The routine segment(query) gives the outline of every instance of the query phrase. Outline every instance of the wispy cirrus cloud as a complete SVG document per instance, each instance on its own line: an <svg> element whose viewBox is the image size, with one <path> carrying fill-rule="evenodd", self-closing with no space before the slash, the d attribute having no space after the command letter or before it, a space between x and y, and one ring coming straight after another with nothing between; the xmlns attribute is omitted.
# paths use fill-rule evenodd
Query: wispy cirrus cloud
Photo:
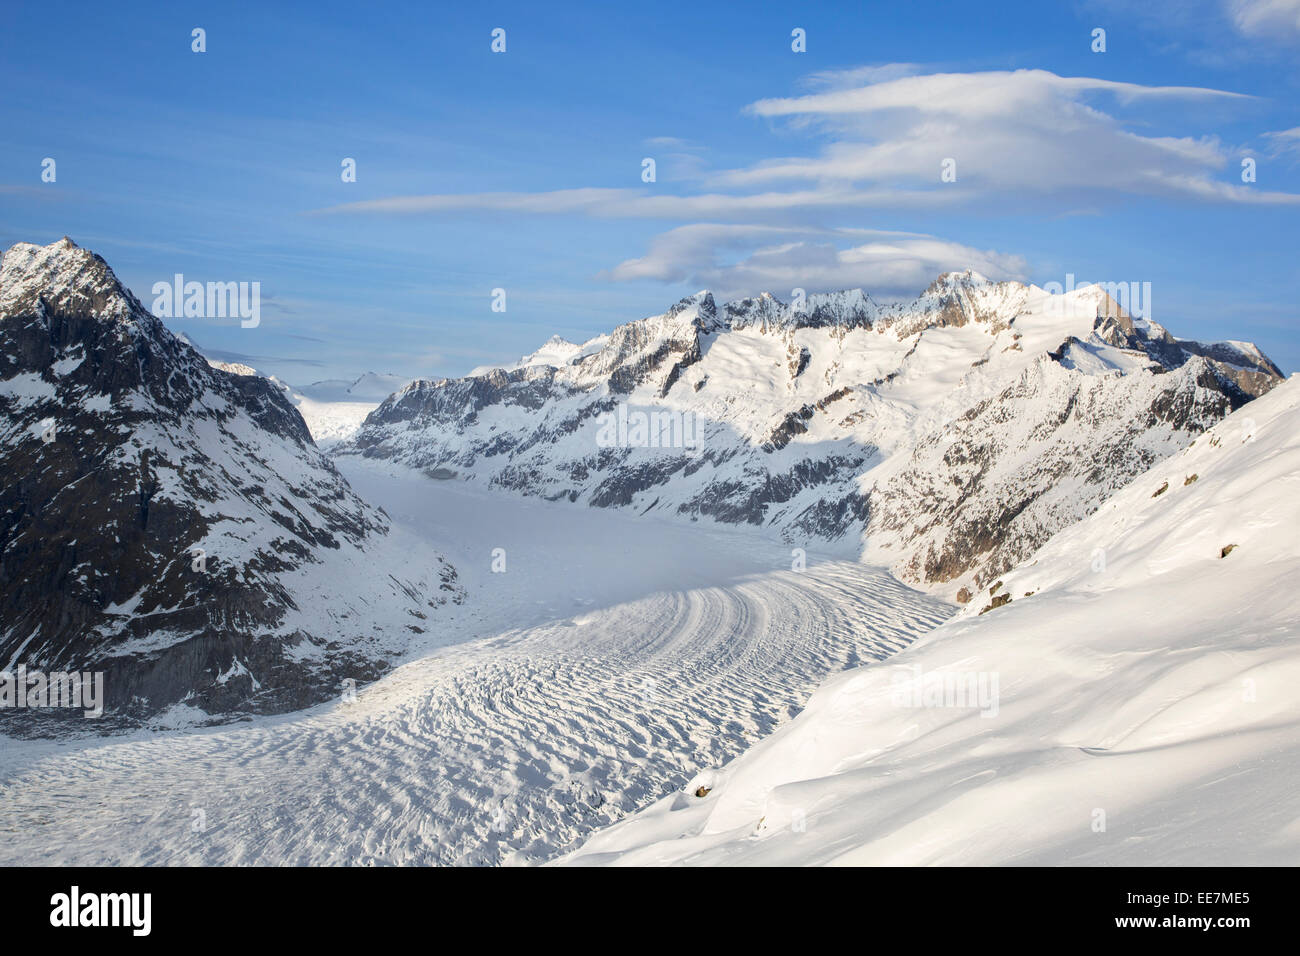
<svg viewBox="0 0 1300 956"><path fill-rule="evenodd" d="M1233 23L1240 32L1248 36L1278 38L1279 34L1292 37L1300 37L1300 0L1228 0L1226 7Z"/></svg>
<svg viewBox="0 0 1300 956"><path fill-rule="evenodd" d="M1257 66L1291 55L1290 49L1300 38L1300 0L1146 0L1138 5L1126 0L1080 0L1081 6L1098 14L1098 22L1120 30L1131 24L1149 38L1158 54L1180 53L1199 66L1215 69Z"/></svg>
<svg viewBox="0 0 1300 956"><path fill-rule="evenodd" d="M944 206L948 198L936 192L903 190L823 189L779 190L742 194L716 192L693 195L656 194L648 190L616 188L578 188L531 193L507 192L402 196L349 203L314 211L318 215L356 214L429 215L471 212L501 212L535 214L580 214L600 218L645 219L714 219L747 220L785 213L803 214L834 208Z"/></svg>
<svg viewBox="0 0 1300 956"><path fill-rule="evenodd" d="M1178 200L1271 204L1300 204L1300 194L1264 190L1231 180L1233 150L1212 133L1152 137L1138 132L1146 118L1131 113L1147 106L1247 103L1249 96L1202 87L1152 86L1085 77L1065 77L1043 70L916 74L910 64L818 73L809 79L823 90L800 96L760 100L746 107L748 112L828 140L814 155L766 159L701 178L699 193L595 187L526 193L494 192L400 196L343 204L315 212L330 214L441 214L471 211L503 211L532 214L574 214L613 218L755 221L778 215L813 223L828 209L929 208L990 200L1012 200L1030 193L1040 198L1063 197L1074 203L1081 192L1112 197L1142 195ZM945 159L955 163L956 182L942 182L939 173Z"/></svg>
<svg viewBox="0 0 1300 956"><path fill-rule="evenodd" d="M1300 156L1300 127L1295 127L1290 129L1265 133L1264 138L1270 145L1272 155L1277 156L1288 154Z"/></svg>
<svg viewBox="0 0 1300 956"><path fill-rule="evenodd" d="M644 144L649 148L649 156L655 160L657 165L657 176L659 181L689 181L702 179L707 171L706 148L699 144L671 136L660 136L647 139Z"/></svg>

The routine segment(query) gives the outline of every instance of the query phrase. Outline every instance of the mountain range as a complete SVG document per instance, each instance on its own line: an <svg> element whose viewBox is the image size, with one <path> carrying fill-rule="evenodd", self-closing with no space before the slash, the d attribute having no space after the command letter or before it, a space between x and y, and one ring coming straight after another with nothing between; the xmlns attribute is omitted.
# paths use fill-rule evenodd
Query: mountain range
<svg viewBox="0 0 1300 956"><path fill-rule="evenodd" d="M1187 341L1127 311L1097 285L1062 294L966 272L944 274L912 302L880 304L858 289L785 304L769 295L718 304L707 291L581 344L554 338L516 363L460 378L410 381L373 407L395 379L374 374L295 390L246 366L210 362L148 312L101 258L65 239L47 246L19 243L5 253L0 271L0 464L11 477L0 494L0 664L50 670L104 670L110 712L138 719L179 707L217 716L295 709L333 696L344 681L372 681L399 660L411 635L425 632L441 604L465 598L455 570L425 542L398 533L386 513L356 496L333 462L352 455L413 468L434 479L462 481L573 504L767 530L790 545L792 568L809 548L887 566L904 582L981 611L996 606L989 587L1059 532L1094 512L1119 488L1282 380L1279 369L1252 344ZM323 455L303 415L333 447Z"/></svg>
<svg viewBox="0 0 1300 956"><path fill-rule="evenodd" d="M890 567L901 580L963 603L1059 531L1093 512L1115 490L1281 380L1280 370L1255 346L1238 342L1207 344L1175 337L1153 321L1133 316L1097 284L1058 294L1016 282L993 282L969 271L944 274L911 302L879 304L860 289L808 297L789 305L769 294L719 304L708 291L685 298L662 314L633 321L582 344L555 338L510 367L483 369L463 378L413 381L384 401L334 453L395 461L437 478L472 481L546 499L771 530L795 548L828 547Z"/></svg>

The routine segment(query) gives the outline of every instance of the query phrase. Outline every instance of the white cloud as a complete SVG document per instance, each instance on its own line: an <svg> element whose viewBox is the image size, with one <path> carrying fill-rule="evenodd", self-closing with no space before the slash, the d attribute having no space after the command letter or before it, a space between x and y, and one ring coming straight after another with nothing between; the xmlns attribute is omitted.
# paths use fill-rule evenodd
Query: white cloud
<svg viewBox="0 0 1300 956"><path fill-rule="evenodd" d="M645 256L625 261L604 276L617 281L652 279L710 289L721 298L732 299L768 291L786 299L794 287L817 293L861 286L879 299L915 295L944 271L972 268L994 279L1024 277L1025 263L1020 257L972 247L922 234L856 229L818 229L706 223L680 227L654 238Z"/></svg>
<svg viewBox="0 0 1300 956"><path fill-rule="evenodd" d="M805 87L838 89L882 82L921 73L924 69L920 64L908 63L890 63L864 66L847 69L815 72L804 79L803 84Z"/></svg>
<svg viewBox="0 0 1300 956"><path fill-rule="evenodd" d="M646 155L656 160L658 181L663 182L686 181L701 179L707 170L704 147L676 137L666 136L658 136L646 139L645 144L649 149Z"/></svg>
<svg viewBox="0 0 1300 956"><path fill-rule="evenodd" d="M944 73L902 76L855 85L835 83L835 74L820 74L824 83L840 87L832 91L799 97L759 100L747 109L762 116L832 114L855 114L863 116L889 109L910 109L929 115L944 115L990 119L1018 116L1022 110L1048 109L1092 91L1104 91L1127 101L1155 98L1249 98L1240 94L1199 87L1158 87L1086 77L1063 77L1045 70L1021 70L974 73ZM845 77L858 77L858 71L845 71Z"/></svg>
<svg viewBox="0 0 1300 956"><path fill-rule="evenodd" d="M901 186L915 190L937 189L941 163L952 158L962 190L950 190L954 197L1021 195L1026 192L1054 195L1084 191L1245 201L1300 201L1300 196L1265 195L1237 184L1222 188L1214 178L1228 165L1229 153L1214 136L1160 137L1140 135L1090 101L1104 96L1124 107L1142 103L1184 101L1230 102L1247 98L1233 93L1193 87L1152 87L1084 77L1064 77L1042 70L908 76L798 97L762 100L747 108L757 116L787 119L797 126L817 126L834 140L816 156L769 160L715 177L714 186L741 188L802 181L826 188Z"/></svg>
<svg viewBox="0 0 1300 956"><path fill-rule="evenodd" d="M1277 38L1279 34L1300 36L1300 0L1228 0L1227 7L1229 15L1237 29L1247 36Z"/></svg>
<svg viewBox="0 0 1300 956"><path fill-rule="evenodd" d="M948 198L934 191L839 189L811 189L743 194L711 193L695 195L656 194L649 190L619 189L570 189L536 193L491 193L403 196L350 203L318 210L316 214L357 213L402 214L430 214L475 211L500 211L543 214L583 214L601 218L750 220L774 214L799 213L834 208L905 206L938 206L946 203Z"/></svg>
<svg viewBox="0 0 1300 956"><path fill-rule="evenodd" d="M1264 137L1270 142L1272 155L1277 156L1289 153L1300 155L1300 126L1285 130L1265 133Z"/></svg>
<svg viewBox="0 0 1300 956"><path fill-rule="evenodd" d="M672 191L669 181L647 189L582 188L536 193L488 193L392 197L331 207L330 213L432 214L477 210L675 220L820 222L828 211L870 208L931 208L983 201L1014 202L1028 195L1076 206L1082 192L1098 197L1153 196L1199 201L1300 204L1300 195L1266 190L1235 181L1233 154L1215 135L1149 136L1132 129L1146 117L1121 120L1120 112L1153 104L1230 104L1251 99L1231 92L1193 87L1150 86L1084 77L1064 77L1042 70L917 74L906 64L815 74L808 80L822 91L802 96L760 100L747 108L753 115L787 121L795 130L812 129L831 140L814 155L772 159L702 177L703 165L693 160L679 167L678 186L697 181L711 192ZM655 143L682 156L698 156L670 137L658 137ZM945 158L956 161L957 182L940 182L940 167ZM1103 111L1097 100L1115 105Z"/></svg>

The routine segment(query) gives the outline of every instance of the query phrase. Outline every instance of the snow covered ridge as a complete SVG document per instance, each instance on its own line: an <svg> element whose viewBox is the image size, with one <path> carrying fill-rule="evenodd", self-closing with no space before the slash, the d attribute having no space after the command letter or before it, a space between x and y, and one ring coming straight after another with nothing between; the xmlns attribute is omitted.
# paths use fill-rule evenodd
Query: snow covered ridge
<svg viewBox="0 0 1300 956"><path fill-rule="evenodd" d="M334 696L342 679L369 680L381 674L404 649L407 636L425 629L438 604L461 598L454 570L432 551L395 540L387 516L362 501L314 444L304 422L277 385L261 377L220 371L171 333L121 285L103 260L66 239L47 246L15 244L0 263L0 468L7 477L0 495L0 668L105 672L105 708L110 717L148 716L181 702L203 715L288 710ZM11 732L34 732L32 722L5 723Z"/></svg>
<svg viewBox="0 0 1300 956"><path fill-rule="evenodd" d="M1300 781L1300 641L1300 398L1300 380L1294 377L1133 480L1090 517L1061 532L952 620L884 662L845 672L826 682L799 716L726 767L700 775L677 793L591 839L569 862L584 864L890 864L1294 865L1300 850L1293 798ZM984 674L997 699L954 701L930 694L929 678Z"/></svg>
<svg viewBox="0 0 1300 956"><path fill-rule="evenodd" d="M581 345L553 339L511 367L451 380L416 380L390 397L333 453L396 460L440 478L467 479L550 499L772 529L796 547L811 544L887 565L908 582L961 601L987 585L1058 531L1095 510L1108 495L1280 380L1279 370L1254 346L1241 343L1204 344L1175 338L1154 322L1133 318L1100 287L1086 286L1058 296L1017 282L992 282L970 271L942 275L911 303L878 304L860 289L809 297L789 305L770 295L719 304L705 291ZM696 442L601 442L602 428L616 417L653 420L664 412L691 423Z"/></svg>

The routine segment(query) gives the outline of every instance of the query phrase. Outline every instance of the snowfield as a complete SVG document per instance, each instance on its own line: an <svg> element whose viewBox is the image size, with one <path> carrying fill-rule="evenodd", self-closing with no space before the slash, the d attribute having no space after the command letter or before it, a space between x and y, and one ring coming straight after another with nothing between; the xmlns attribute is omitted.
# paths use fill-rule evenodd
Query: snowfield
<svg viewBox="0 0 1300 956"><path fill-rule="evenodd" d="M678 792L590 840L566 862L582 864L904 864L1295 865L1300 859L1300 706L1300 541L1300 380L1292 378L1138 478L1090 517L1057 535L1031 559L973 600L961 615L887 661L833 677L815 694L802 714L731 764L692 779ZM985 614L979 612L1004 594L1012 601Z"/></svg>
<svg viewBox="0 0 1300 956"><path fill-rule="evenodd" d="M389 511L397 531L439 541L456 563L469 594L463 607L446 607L405 664L348 702L207 730L164 729L191 716L179 708L152 729L125 737L72 741L5 741L0 756L0 863L157 864L525 864L545 861L575 848L595 831L674 791L700 771L721 765L790 719L826 675L892 654L951 615L951 606L911 590L878 569L808 554L806 570L794 571L791 549L754 535L519 499L368 462L346 459L340 466L359 495ZM505 572L491 571L496 548L504 550Z"/></svg>
<svg viewBox="0 0 1300 956"><path fill-rule="evenodd" d="M368 415L378 406L378 402L324 401L311 398L301 390L288 389L288 396L303 418L317 446L326 451L333 445L354 435Z"/></svg>

